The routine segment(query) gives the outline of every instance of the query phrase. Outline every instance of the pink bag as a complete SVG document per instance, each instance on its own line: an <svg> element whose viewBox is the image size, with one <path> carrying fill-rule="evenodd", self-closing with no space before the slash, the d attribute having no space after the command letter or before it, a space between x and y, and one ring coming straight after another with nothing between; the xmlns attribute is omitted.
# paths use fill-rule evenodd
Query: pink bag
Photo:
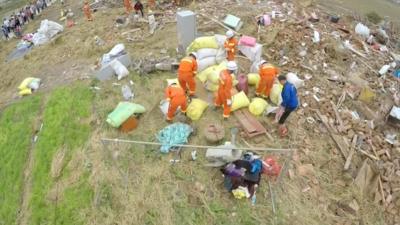
<svg viewBox="0 0 400 225"><path fill-rule="evenodd" d="M271 24L271 20L269 15L263 15L264 25L265 26L269 26Z"/></svg>
<svg viewBox="0 0 400 225"><path fill-rule="evenodd" d="M239 44L239 45L243 45L251 47L254 47L256 44L256 38L248 36L243 35L240 39Z"/></svg>

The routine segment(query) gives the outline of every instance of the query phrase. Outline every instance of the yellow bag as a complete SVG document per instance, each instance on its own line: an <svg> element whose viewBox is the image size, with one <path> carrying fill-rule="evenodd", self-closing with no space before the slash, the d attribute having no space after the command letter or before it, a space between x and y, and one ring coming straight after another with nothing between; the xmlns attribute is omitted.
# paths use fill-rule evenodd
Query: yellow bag
<svg viewBox="0 0 400 225"><path fill-rule="evenodd" d="M200 99L196 98L195 100L194 98L188 106L186 115L192 120L199 120L201 116L205 110L208 106L208 103Z"/></svg>
<svg viewBox="0 0 400 225"><path fill-rule="evenodd" d="M219 83L215 84L211 82L207 81L205 84L206 91L207 90L212 92L216 92L218 89L219 88L219 84L217 84Z"/></svg>
<svg viewBox="0 0 400 225"><path fill-rule="evenodd" d="M232 102L231 111L234 111L239 109L242 108L249 106L250 102L248 98L244 92L242 91L236 94L232 97Z"/></svg>
<svg viewBox="0 0 400 225"><path fill-rule="evenodd" d="M247 76L248 80L248 84L251 85L259 86L258 85L258 84L260 80L260 75L257 73L249 73Z"/></svg>
<svg viewBox="0 0 400 225"><path fill-rule="evenodd" d="M281 93L283 89L283 86L281 84L275 83L277 84L274 84L271 90L270 94L269 98L270 97L271 102L275 104L276 105L280 105L282 101Z"/></svg>
<svg viewBox="0 0 400 225"><path fill-rule="evenodd" d="M188 55L189 53L198 51L199 49L208 48L214 49L218 49L218 44L216 40L215 36L206 36L204 37L200 37L195 39L187 48L187 51Z"/></svg>
<svg viewBox="0 0 400 225"><path fill-rule="evenodd" d="M232 86L234 87L239 83L237 79L236 80L236 76L233 74L231 74L232 78Z"/></svg>
<svg viewBox="0 0 400 225"><path fill-rule="evenodd" d="M212 66L202 71L195 76L203 83L205 83L207 80L210 73L212 73L215 68L216 67L218 66L217 65L213 66Z"/></svg>
<svg viewBox="0 0 400 225"><path fill-rule="evenodd" d="M209 73L207 79L213 83L217 84L219 80L219 76L221 72L221 71L227 68L226 62L224 62L226 61L222 62L218 65L214 67L213 68L212 72Z"/></svg>
<svg viewBox="0 0 400 225"><path fill-rule="evenodd" d="M20 85L19 85L18 89L22 91L24 89L28 88L28 85L36 78L31 77L27 77L29 78L24 79Z"/></svg>
<svg viewBox="0 0 400 225"><path fill-rule="evenodd" d="M373 91L372 89L367 86L368 87L364 87L361 91L359 96L358 99L366 103L370 103L375 97L376 96L374 92Z"/></svg>
<svg viewBox="0 0 400 225"><path fill-rule="evenodd" d="M22 96L28 95L32 94L32 92L30 88L27 88L20 90L19 95Z"/></svg>
<svg viewBox="0 0 400 225"><path fill-rule="evenodd" d="M268 105L267 101L261 98L254 98L250 104L249 106L249 110L253 115L258 116L262 114L264 112Z"/></svg>

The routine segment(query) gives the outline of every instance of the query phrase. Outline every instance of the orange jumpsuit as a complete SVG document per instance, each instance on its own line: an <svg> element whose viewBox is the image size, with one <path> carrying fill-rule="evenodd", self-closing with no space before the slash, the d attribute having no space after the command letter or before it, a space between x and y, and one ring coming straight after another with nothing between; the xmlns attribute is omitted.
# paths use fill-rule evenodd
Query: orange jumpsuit
<svg viewBox="0 0 400 225"><path fill-rule="evenodd" d="M88 3L85 3L83 9L83 11L88 21L92 21L93 19L91 13L91 9Z"/></svg>
<svg viewBox="0 0 400 225"><path fill-rule="evenodd" d="M186 113L187 106L186 97L184 90L180 87L175 85L171 85L166 88L165 93L167 99L169 99L169 106L167 116L167 120L172 121L174 117L175 113L179 106L181 107L181 112Z"/></svg>
<svg viewBox="0 0 400 225"><path fill-rule="evenodd" d="M228 100L232 100L231 90L232 88L232 77L228 70L224 70L220 72L219 83L219 87L217 93L217 95L215 101L215 106L219 106L223 105L223 117L227 119L230 115L231 107L227 102Z"/></svg>
<svg viewBox="0 0 400 225"><path fill-rule="evenodd" d="M129 15L132 11L133 10L131 0L124 0L124 5L126 10L126 14L127 14Z"/></svg>
<svg viewBox="0 0 400 225"><path fill-rule="evenodd" d="M264 94L267 98L270 94L271 90L274 83L275 78L279 72L277 68L270 64L264 64L259 68L260 81L257 88L256 93L258 95L262 95Z"/></svg>
<svg viewBox="0 0 400 225"><path fill-rule="evenodd" d="M148 0L148 6L150 9L154 9L156 4L155 1L156 0Z"/></svg>
<svg viewBox="0 0 400 225"><path fill-rule="evenodd" d="M189 95L195 95L196 85L194 77L196 76L197 70L197 62L194 58L190 57L185 57L185 58L181 60L178 71L178 80L180 85L183 89L186 92L189 88Z"/></svg>
<svg viewBox="0 0 400 225"><path fill-rule="evenodd" d="M224 44L224 48L226 49L227 53L227 60L230 61L234 61L235 59L235 55L237 50L236 50L238 43L238 41L234 38L229 38L231 39L227 39Z"/></svg>

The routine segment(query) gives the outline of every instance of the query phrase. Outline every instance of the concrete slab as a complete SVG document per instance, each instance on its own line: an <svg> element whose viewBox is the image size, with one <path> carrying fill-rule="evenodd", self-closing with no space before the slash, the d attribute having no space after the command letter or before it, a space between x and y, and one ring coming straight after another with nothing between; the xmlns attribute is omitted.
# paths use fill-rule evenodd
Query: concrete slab
<svg viewBox="0 0 400 225"><path fill-rule="evenodd" d="M183 54L187 53L186 52L186 49L196 37L197 33L196 20L196 16L194 12L187 10L183 10L185 11L181 11L177 12L177 24L178 46L178 51Z"/></svg>
<svg viewBox="0 0 400 225"><path fill-rule="evenodd" d="M111 66L109 65L111 64L108 64L104 66L95 73L95 77L99 80L101 81L108 80L112 79L115 74L115 72ZM125 54L118 57L116 59L121 62L124 66L128 68L131 64L132 63L130 58L129 54Z"/></svg>

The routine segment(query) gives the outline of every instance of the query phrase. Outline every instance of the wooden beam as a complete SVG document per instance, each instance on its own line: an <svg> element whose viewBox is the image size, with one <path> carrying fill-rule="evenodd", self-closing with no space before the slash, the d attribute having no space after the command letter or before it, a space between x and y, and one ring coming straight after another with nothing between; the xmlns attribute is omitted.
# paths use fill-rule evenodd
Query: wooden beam
<svg viewBox="0 0 400 225"><path fill-rule="evenodd" d="M344 170L348 170L351 164L351 161L355 151L358 137L356 133L353 137L350 152L347 158L344 166Z"/></svg>
<svg viewBox="0 0 400 225"><path fill-rule="evenodd" d="M313 110L315 111L317 115L325 126L330 136L335 143L337 147L340 151L345 160L348 156L348 144L345 142L344 141L342 136L335 134L334 130L331 128L327 120L326 116L324 117L319 110Z"/></svg>
<svg viewBox="0 0 400 225"><path fill-rule="evenodd" d="M379 161L379 158L375 157L377 156L372 155L361 149L358 151L370 158L374 160Z"/></svg>
<svg viewBox="0 0 400 225"><path fill-rule="evenodd" d="M339 123L339 127L338 128L339 132L343 132L344 130L343 120L341 119L340 115L336 106L333 102L334 101L330 101L331 104L335 114L337 122Z"/></svg>

